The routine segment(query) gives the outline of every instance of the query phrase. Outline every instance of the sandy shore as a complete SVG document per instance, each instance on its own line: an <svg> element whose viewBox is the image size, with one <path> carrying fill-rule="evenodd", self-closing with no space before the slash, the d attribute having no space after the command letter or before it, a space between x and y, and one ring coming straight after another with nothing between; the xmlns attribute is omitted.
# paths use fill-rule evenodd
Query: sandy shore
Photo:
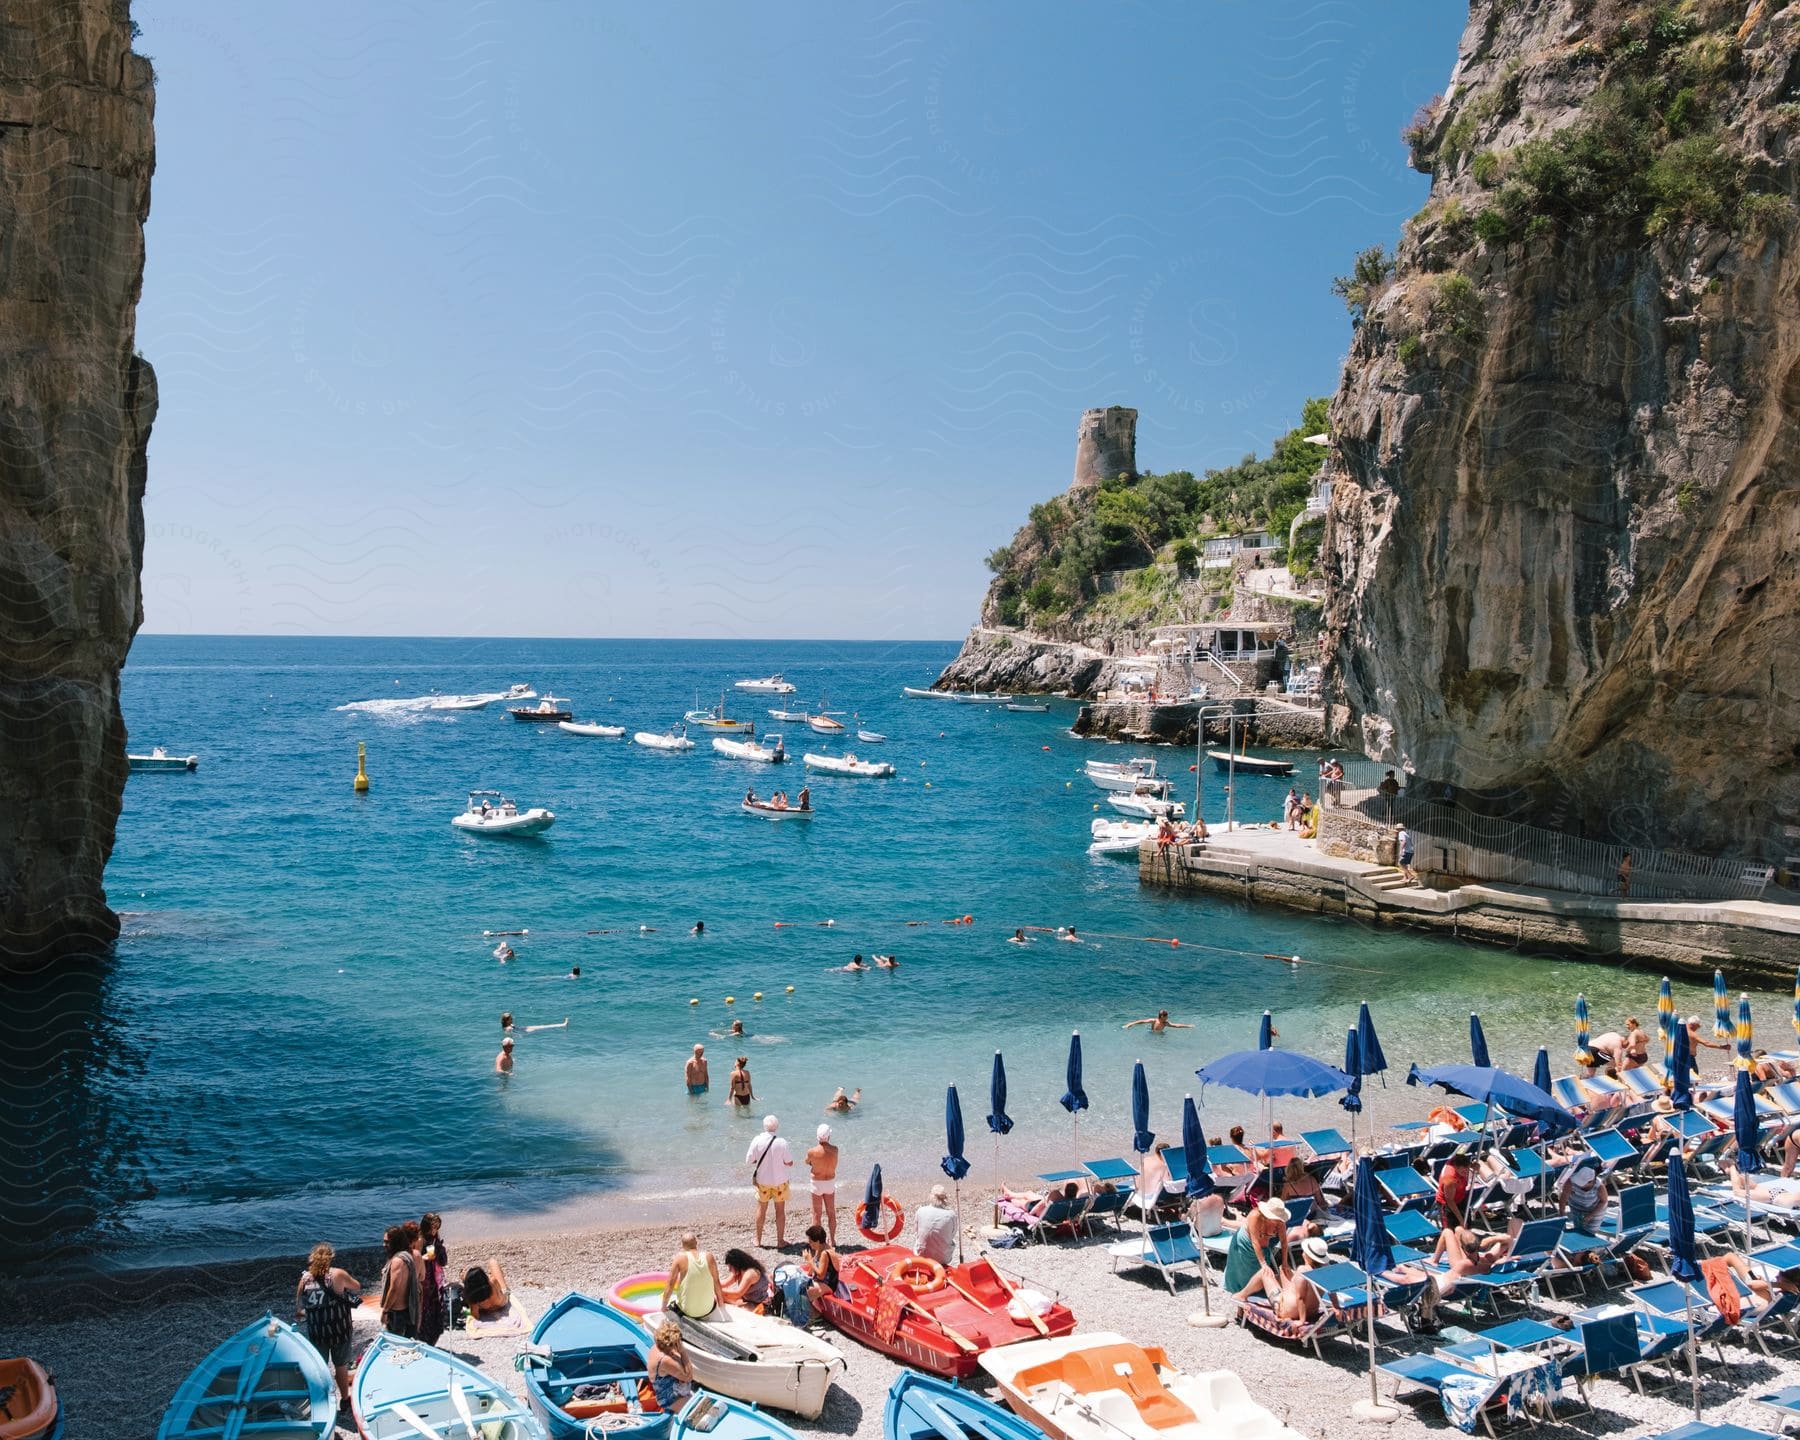
<svg viewBox="0 0 1800 1440"><path fill-rule="evenodd" d="M291 1260L29 1287L6 1299L5 1351L35 1356L58 1375L73 1436L150 1437L179 1379L219 1340L266 1309L289 1315L301 1255ZM1201 1307L1199 1286L1187 1280L1176 1297L1149 1271L1112 1273L1104 1236L1072 1244L999 1252L1001 1266L1068 1300L1086 1331L1111 1330L1166 1348L1174 1364L1193 1369L1227 1367L1239 1373L1259 1401L1313 1440L1346 1433L1441 1434L1448 1428L1435 1399L1409 1402L1392 1428L1368 1425L1351 1417L1351 1404L1367 1395L1366 1350L1341 1339L1327 1344L1324 1361L1271 1343L1237 1324L1214 1330L1192 1328L1186 1318ZM599 1293L620 1275L662 1267L676 1248L680 1226L654 1226L479 1242L448 1235L459 1267L485 1255L500 1259L530 1319L570 1288ZM1701 1357L1706 1419L1770 1429L1747 1395L1800 1381L1800 1359L1773 1359L1734 1344L1725 1367ZM796 1423L798 1430L871 1439L881 1433L883 1398L899 1367L875 1352L844 1339L848 1369L818 1423ZM1598 1419L1580 1418L1584 1434L1655 1435L1692 1417L1685 1383L1647 1398L1610 1379L1593 1386ZM517 1390L516 1336L472 1338L457 1335L451 1347ZM706 1227L704 1242L715 1251L751 1243L746 1214ZM1427 1348L1389 1323L1379 1330L1384 1358ZM350 1256L355 1274L374 1275L373 1255ZM376 1316L365 1309L358 1325L372 1335Z"/></svg>

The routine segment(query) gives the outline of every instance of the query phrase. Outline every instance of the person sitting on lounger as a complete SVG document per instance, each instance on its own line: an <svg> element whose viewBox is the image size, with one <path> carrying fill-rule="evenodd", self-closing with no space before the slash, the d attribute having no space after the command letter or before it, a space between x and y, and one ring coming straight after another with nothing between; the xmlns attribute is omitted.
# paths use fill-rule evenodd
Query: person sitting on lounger
<svg viewBox="0 0 1800 1440"><path fill-rule="evenodd" d="M1060 1189L1047 1192L1015 1191L1002 1187L995 1203L1003 1224L1030 1226L1043 1217L1053 1204L1060 1200L1072 1203L1080 1192L1077 1183L1071 1180Z"/></svg>
<svg viewBox="0 0 1800 1440"><path fill-rule="evenodd" d="M1275 1308L1277 1319L1310 1322L1319 1316L1323 1298L1319 1289L1307 1275L1307 1271L1322 1268L1332 1262L1322 1237L1310 1237L1301 1243L1301 1256L1299 1266L1286 1272Z"/></svg>
<svg viewBox="0 0 1800 1440"><path fill-rule="evenodd" d="M1451 1227L1440 1232L1434 1251L1434 1258L1446 1267L1444 1272L1435 1276L1439 1296L1445 1298L1452 1294L1458 1284L1472 1275L1488 1273L1497 1261L1505 1257L1511 1249L1511 1236L1496 1235L1484 1236L1467 1227Z"/></svg>
<svg viewBox="0 0 1800 1440"><path fill-rule="evenodd" d="M1323 1188L1299 1156L1293 1154L1288 1160L1280 1182L1280 1199L1290 1203L1299 1199L1311 1199L1314 1211L1321 1209L1325 1204Z"/></svg>
<svg viewBox="0 0 1800 1440"><path fill-rule="evenodd" d="M1784 1177L1772 1177L1765 1182L1757 1183L1751 1177L1740 1172L1735 1165L1727 1165L1727 1173L1734 1193L1751 1202L1786 1208L1800 1206L1800 1179Z"/></svg>
<svg viewBox="0 0 1800 1440"><path fill-rule="evenodd" d="M1147 1215L1162 1205L1164 1195L1171 1185L1171 1175L1164 1153L1169 1147L1169 1141L1157 1140L1151 1152L1144 1157L1141 1183L1135 1188L1126 1205L1127 1210Z"/></svg>

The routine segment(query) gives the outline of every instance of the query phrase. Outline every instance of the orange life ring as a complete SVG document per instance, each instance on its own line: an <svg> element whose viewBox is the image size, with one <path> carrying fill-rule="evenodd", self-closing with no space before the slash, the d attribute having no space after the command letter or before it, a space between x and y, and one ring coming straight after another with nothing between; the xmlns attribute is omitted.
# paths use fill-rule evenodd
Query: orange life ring
<svg viewBox="0 0 1800 1440"><path fill-rule="evenodd" d="M881 1203L881 1212L889 1217L889 1227L884 1231L864 1225L859 1220L858 1227L859 1232L865 1239L885 1243L895 1240L902 1233L905 1223L905 1216L902 1207L891 1197L884 1197ZM857 1208L859 1217L863 1210L860 1204Z"/></svg>
<svg viewBox="0 0 1800 1440"><path fill-rule="evenodd" d="M886 1271L885 1278L890 1281L906 1285L916 1293L922 1294L931 1293L944 1287L946 1283L946 1273L943 1265L928 1257L916 1255L897 1262Z"/></svg>

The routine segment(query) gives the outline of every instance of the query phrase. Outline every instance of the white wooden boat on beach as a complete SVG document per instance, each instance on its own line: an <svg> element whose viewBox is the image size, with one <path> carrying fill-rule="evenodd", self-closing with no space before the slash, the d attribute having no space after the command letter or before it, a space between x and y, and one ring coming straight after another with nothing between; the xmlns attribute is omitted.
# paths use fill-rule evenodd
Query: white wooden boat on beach
<svg viewBox="0 0 1800 1440"><path fill-rule="evenodd" d="M591 737L608 738L619 738L625 735L625 727L621 726L569 721L558 722L558 728L572 734Z"/></svg>
<svg viewBox="0 0 1800 1440"><path fill-rule="evenodd" d="M1136 854L1143 840L1156 836L1158 823L1150 820L1110 820L1103 818L1094 818L1090 827L1091 842L1088 848L1090 854Z"/></svg>
<svg viewBox="0 0 1800 1440"><path fill-rule="evenodd" d="M1220 771L1235 770L1240 773L1278 777L1290 776L1293 772L1293 761L1256 757L1240 752L1234 754L1228 751L1207 750L1207 755Z"/></svg>
<svg viewBox="0 0 1800 1440"><path fill-rule="evenodd" d="M885 778L895 775L895 767L891 763L861 761L851 753L841 757L807 752L802 758L807 769L833 774L869 778Z"/></svg>
<svg viewBox="0 0 1800 1440"><path fill-rule="evenodd" d="M475 834L499 836L527 836L539 834L551 827L556 817L552 811L539 807L522 810L512 800L496 790L483 789L470 791L466 810L452 818L451 824L461 830Z"/></svg>
<svg viewBox="0 0 1800 1440"><path fill-rule="evenodd" d="M164 747L156 746L148 754L128 754L128 769L133 772L185 772L197 770L198 755L172 755Z"/></svg>
<svg viewBox="0 0 1800 1440"><path fill-rule="evenodd" d="M746 692L768 694L795 694L796 687L791 683L785 681L779 672L768 677L736 681L734 688Z"/></svg>
<svg viewBox="0 0 1800 1440"><path fill-rule="evenodd" d="M770 734L761 744L754 740L739 740L722 737L713 737L711 744L714 751L727 757L763 763L781 763L787 759L782 736L778 734Z"/></svg>
<svg viewBox="0 0 1800 1440"><path fill-rule="evenodd" d="M642 1323L652 1334L665 1318L673 1318L680 1328L698 1387L764 1407L791 1412L808 1419L818 1419L831 1384L847 1367L846 1358L836 1347L781 1318L760 1315L736 1306L720 1305L700 1320L653 1310L642 1317Z"/></svg>
<svg viewBox="0 0 1800 1440"><path fill-rule="evenodd" d="M634 743L642 747L663 751L687 751L695 748L695 742L687 737L683 728L672 728L668 731L660 734L651 732L637 732L633 737Z"/></svg>

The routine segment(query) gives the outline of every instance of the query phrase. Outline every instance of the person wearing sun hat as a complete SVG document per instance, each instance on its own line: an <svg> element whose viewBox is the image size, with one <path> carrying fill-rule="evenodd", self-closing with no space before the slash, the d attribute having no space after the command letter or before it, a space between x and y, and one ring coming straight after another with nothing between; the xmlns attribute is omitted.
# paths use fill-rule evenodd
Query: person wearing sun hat
<svg viewBox="0 0 1800 1440"><path fill-rule="evenodd" d="M1228 1250L1223 1284L1228 1293L1240 1299L1259 1292L1274 1304L1279 1302L1285 1277L1291 1270L1287 1230L1290 1213L1285 1203L1275 1197L1259 1202L1233 1236Z"/></svg>

